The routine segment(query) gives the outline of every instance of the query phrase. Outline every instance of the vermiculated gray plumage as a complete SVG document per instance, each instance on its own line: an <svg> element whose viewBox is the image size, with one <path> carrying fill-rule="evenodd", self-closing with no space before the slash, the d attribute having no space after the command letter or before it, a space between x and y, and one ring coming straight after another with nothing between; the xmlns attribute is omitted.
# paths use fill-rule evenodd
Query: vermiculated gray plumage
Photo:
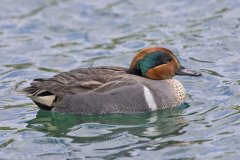
<svg viewBox="0 0 240 160"><path fill-rule="evenodd" d="M51 105L52 106L47 106L35 101L35 102L40 108L47 109L58 112L62 112L78 114L97 114L120 113L135 113L151 111L151 107L146 100L146 95L143 88L146 87L150 90L158 109L165 108L174 107L180 104L185 97L185 93L181 83L175 80L153 80L141 77L136 75L128 74L126 68L118 67L97 67L93 68L86 68L78 69L56 75L54 77L45 79L36 79L31 85L31 86L24 89L27 94L34 97L38 96L41 97L55 95L55 98Z"/></svg>

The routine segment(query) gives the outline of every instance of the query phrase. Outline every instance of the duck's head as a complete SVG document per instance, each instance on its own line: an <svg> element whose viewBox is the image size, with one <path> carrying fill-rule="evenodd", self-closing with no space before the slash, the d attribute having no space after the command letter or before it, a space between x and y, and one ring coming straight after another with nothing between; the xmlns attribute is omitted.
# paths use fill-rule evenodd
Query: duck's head
<svg viewBox="0 0 240 160"><path fill-rule="evenodd" d="M199 76L202 74L199 72L187 69L184 68L186 67L181 66L175 55L169 49L157 47L149 47L151 48L146 48L138 52L133 59L130 66L128 70L129 73L145 77L146 78L157 80L171 79L174 75L182 75L195 76Z"/></svg>

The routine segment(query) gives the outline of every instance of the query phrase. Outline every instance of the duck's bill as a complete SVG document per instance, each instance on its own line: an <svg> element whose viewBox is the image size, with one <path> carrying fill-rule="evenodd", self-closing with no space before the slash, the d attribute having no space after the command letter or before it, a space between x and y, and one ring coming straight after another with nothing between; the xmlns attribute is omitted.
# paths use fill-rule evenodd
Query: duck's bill
<svg viewBox="0 0 240 160"><path fill-rule="evenodd" d="M183 75L190 76L201 76L202 74L200 72L188 69L184 68L186 67L180 66L178 72L177 70L176 75L181 75L185 76Z"/></svg>

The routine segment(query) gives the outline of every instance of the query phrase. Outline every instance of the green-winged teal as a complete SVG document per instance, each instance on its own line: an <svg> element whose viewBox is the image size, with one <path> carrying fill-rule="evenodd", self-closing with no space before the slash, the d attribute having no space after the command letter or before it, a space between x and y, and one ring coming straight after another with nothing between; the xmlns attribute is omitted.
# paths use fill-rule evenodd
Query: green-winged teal
<svg viewBox="0 0 240 160"><path fill-rule="evenodd" d="M135 113L153 111L160 109L176 107L177 106L184 102L186 95L183 85L177 80L171 79L175 74L179 75L200 76L199 72L188 70L181 66L175 55L169 50L165 48L153 47L149 48L146 48L138 52L133 59L129 68L117 67L102 67L82 68L58 74L51 78L41 79L35 79L31 85L23 90L41 109L50 110L56 112L61 112L79 114L98 114L121 113Z"/></svg>

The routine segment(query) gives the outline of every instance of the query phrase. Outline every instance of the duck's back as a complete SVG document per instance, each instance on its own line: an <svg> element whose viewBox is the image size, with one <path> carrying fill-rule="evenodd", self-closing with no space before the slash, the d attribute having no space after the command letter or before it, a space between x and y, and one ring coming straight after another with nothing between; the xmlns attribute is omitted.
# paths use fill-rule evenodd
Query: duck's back
<svg viewBox="0 0 240 160"><path fill-rule="evenodd" d="M58 112L63 112L79 114L96 114L119 113L136 113L140 112L153 111L158 109L174 107L180 104L185 99L185 92L181 83L175 80L151 80L138 76L129 74L126 72L126 68L116 67L98 67L94 68L79 69L59 74L50 79L38 79L33 82L30 87L26 88L25 90L40 108L47 109ZM41 98L44 99L50 98L49 103L41 103Z"/></svg>

